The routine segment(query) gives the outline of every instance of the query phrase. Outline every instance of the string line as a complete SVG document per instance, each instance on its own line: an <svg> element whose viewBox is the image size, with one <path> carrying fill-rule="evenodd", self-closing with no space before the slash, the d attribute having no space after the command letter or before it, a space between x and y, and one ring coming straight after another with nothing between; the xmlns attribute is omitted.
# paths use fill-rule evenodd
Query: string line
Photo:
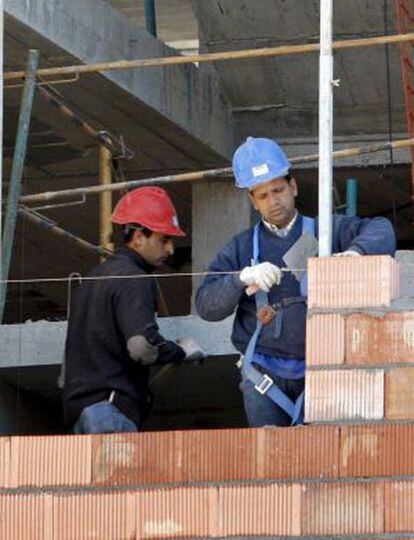
<svg viewBox="0 0 414 540"><path fill-rule="evenodd" d="M242 270L237 270L235 271L214 271L192 272L173 273L151 274L122 275L100 276L82 276L79 272L76 278L73 273L67 277L43 278L30 278L16 279L0 280L0 284L44 283L66 282L79 280L79 282L88 281L101 281L113 279L117 280L122 279L172 278L187 277L203 277L213 275L234 275L239 274ZM307 269L302 268L298 269L286 268L279 268L283 272L302 272Z"/></svg>

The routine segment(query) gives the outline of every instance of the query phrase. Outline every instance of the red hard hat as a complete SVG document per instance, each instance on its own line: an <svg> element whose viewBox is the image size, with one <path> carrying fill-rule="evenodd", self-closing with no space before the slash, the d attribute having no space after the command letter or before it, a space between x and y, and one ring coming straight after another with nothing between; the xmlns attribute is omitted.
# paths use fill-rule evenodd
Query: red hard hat
<svg viewBox="0 0 414 540"><path fill-rule="evenodd" d="M132 191L123 196L117 204L112 215L112 222L120 225L124 225L130 223L136 223L153 231L172 236L185 236L185 234L179 226L177 214L173 204L168 194L163 188L147 186Z"/></svg>

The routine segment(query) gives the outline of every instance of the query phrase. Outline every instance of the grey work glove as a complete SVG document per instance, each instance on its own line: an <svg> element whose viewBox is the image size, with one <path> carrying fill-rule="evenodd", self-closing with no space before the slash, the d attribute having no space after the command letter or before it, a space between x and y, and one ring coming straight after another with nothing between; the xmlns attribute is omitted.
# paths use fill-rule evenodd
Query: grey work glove
<svg viewBox="0 0 414 540"><path fill-rule="evenodd" d="M182 338L177 340L177 344L183 349L186 354L183 363L196 363L201 364L206 356L204 352L198 343L194 339L190 338Z"/></svg>

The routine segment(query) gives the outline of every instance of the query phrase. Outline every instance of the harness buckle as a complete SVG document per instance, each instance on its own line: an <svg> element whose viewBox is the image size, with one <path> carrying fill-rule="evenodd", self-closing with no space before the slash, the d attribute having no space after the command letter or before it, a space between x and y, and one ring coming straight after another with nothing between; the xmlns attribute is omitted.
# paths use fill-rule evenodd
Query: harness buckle
<svg viewBox="0 0 414 540"><path fill-rule="evenodd" d="M262 306L257 312L257 317L260 322L264 325L268 325L277 314L277 307L274 305L265 305L267 306Z"/></svg>
<svg viewBox="0 0 414 540"><path fill-rule="evenodd" d="M266 374L264 374L262 379L261 382L254 387L261 395L265 395L270 388L274 383L274 381Z"/></svg>

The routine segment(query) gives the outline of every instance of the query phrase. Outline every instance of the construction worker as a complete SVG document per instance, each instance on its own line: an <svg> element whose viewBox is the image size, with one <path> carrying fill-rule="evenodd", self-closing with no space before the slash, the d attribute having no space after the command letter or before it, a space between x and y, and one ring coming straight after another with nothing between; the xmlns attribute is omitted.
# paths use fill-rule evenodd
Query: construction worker
<svg viewBox="0 0 414 540"><path fill-rule="evenodd" d="M155 267L162 265L168 256L174 253L173 238L185 236L179 225L175 209L166 191L157 187L142 187L127 194L121 198L112 215L112 221L122 227L124 246L106 261L97 267L81 285L69 317L65 356L65 370L63 404L65 421L75 433L102 433L136 431L140 429L149 409L150 395L148 387L150 367L156 364L181 363L202 360L203 353L197 343L190 338L182 339L179 344L165 339L160 335L156 321L157 304L155 280L149 275Z"/></svg>
<svg viewBox="0 0 414 540"><path fill-rule="evenodd" d="M196 294L196 309L201 317L210 321L222 320L236 311L232 335L233 344L242 355L242 378L240 386L243 396L245 411L250 426L257 427L266 425L285 426L303 423L303 400L305 365L306 273L300 270L306 268L307 257L317 255L318 221L300 214L294 205L299 190L296 181L291 174L291 165L279 145L270 139L249 137L236 151L233 157L233 170L237 187L246 190L254 209L260 214L261 220L255 227L236 235L218 254L208 269L212 272L230 272L226 275L212 274L206 277ZM332 253L347 256L356 256L376 254L393 254L395 249L395 235L390 222L383 218L364 219L336 214L333 218Z"/></svg>

